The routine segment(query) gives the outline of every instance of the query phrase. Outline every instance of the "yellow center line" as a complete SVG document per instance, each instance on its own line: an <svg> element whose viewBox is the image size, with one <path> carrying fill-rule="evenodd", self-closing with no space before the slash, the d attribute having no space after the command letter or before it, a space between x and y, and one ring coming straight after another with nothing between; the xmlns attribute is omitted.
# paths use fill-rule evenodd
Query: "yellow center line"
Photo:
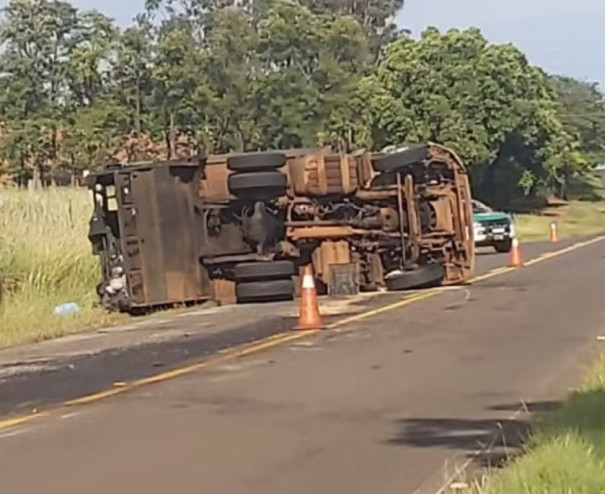
<svg viewBox="0 0 605 494"><path fill-rule="evenodd" d="M327 326L326 329L333 329L355 322L362 320L409 305L416 302L427 299L443 292L443 290L437 289L433 289L416 295L409 296L397 302L351 316L335 322Z"/></svg>
<svg viewBox="0 0 605 494"><path fill-rule="evenodd" d="M28 414L30 415L17 416L0 421L0 430L18 426L31 421L41 416L41 414L35 413Z"/></svg>
<svg viewBox="0 0 605 494"><path fill-rule="evenodd" d="M471 279L468 283L472 284L501 275L515 270L518 268L506 267L499 267L501 268L496 268L482 275L477 276Z"/></svg>
<svg viewBox="0 0 605 494"><path fill-rule="evenodd" d="M276 334L250 344L245 344L219 351L216 355L200 362L129 382L120 382L110 389L87 395L50 407L42 413L38 412L20 416L11 417L0 421L0 430L11 428L31 421L39 417L44 416L69 407L86 405L130 391L143 386L159 383L191 374L203 369L228 362L319 334L323 330L311 330ZM334 329L378 315L398 309L437 296L445 291L438 288L406 297L397 302L341 319L326 326L326 329ZM578 243L557 251L546 253L525 263L526 266L534 265L595 243L604 240L605 236L600 236L587 241ZM517 270L517 268L499 267L485 274L474 277L468 282L472 284Z"/></svg>

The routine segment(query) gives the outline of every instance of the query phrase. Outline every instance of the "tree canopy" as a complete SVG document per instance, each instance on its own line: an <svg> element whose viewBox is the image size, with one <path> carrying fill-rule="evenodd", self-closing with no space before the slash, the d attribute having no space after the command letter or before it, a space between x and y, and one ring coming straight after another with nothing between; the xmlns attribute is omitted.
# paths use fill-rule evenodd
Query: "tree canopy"
<svg viewBox="0 0 605 494"><path fill-rule="evenodd" d="M0 170L22 180L66 167L72 170L93 169L115 160L123 162L172 157L201 146L210 153L332 144L342 150L363 147L378 149L386 145L431 140L452 146L470 166L475 190L504 202L545 190L561 192L562 184L605 157L605 105L597 86L567 78L547 76L540 68L532 66L515 46L490 44L477 29L441 32L431 27L416 40L396 29L393 20L404 0L344 1L318 0L150 0L129 27L121 28L100 12L78 10L65 0L9 0L0 20Z"/></svg>
<svg viewBox="0 0 605 494"><path fill-rule="evenodd" d="M588 161L592 164L605 164L605 99L596 84L578 80L568 77L555 76L550 78L550 82L556 94L559 117L568 132L580 141L582 151Z"/></svg>
<svg viewBox="0 0 605 494"><path fill-rule="evenodd" d="M417 42L405 36L388 45L384 56L372 73L361 81L359 88L371 129L372 143L380 147L393 142L430 140L444 143L458 151L471 166L474 187L478 193L491 196L495 202L511 202L515 195L533 193L538 187L555 188L564 177L567 166L578 171L583 165L577 141L559 120L556 96L552 90L547 77L540 69L530 65L523 54L513 45L490 45L476 28L465 31L451 30L443 34L435 29L428 29Z"/></svg>

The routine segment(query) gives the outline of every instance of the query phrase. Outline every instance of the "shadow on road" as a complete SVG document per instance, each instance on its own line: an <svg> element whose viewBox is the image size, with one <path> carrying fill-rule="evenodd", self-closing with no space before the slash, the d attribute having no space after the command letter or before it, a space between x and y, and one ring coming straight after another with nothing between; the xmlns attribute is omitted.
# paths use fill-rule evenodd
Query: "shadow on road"
<svg viewBox="0 0 605 494"><path fill-rule="evenodd" d="M555 410L559 404L555 402L537 402L522 405L518 403L489 407L493 411L505 411L512 412L520 410L523 417L528 419L477 419L455 418L415 418L405 419L398 422L401 433L387 442L393 445L400 446L409 446L421 448L445 448L466 453L467 457L473 458L477 465L490 468L498 468L515 456L521 453L530 435L530 415L546 413Z"/></svg>

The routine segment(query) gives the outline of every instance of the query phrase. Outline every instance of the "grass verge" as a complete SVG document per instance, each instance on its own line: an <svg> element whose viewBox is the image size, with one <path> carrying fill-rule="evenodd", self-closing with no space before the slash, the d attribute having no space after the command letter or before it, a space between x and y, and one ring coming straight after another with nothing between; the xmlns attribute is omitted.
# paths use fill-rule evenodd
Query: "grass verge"
<svg viewBox="0 0 605 494"><path fill-rule="evenodd" d="M8 188L0 190L0 279L3 285L3 300L0 309L0 347L42 340L112 323L122 316L109 315L94 306L96 299L94 289L99 277L98 261L91 255L91 249L87 239L88 222L90 218L92 203L87 191L83 189L52 189L36 192ZM66 316L57 316L53 314L54 307L65 302L75 302L82 308L78 313Z"/></svg>
<svg viewBox="0 0 605 494"><path fill-rule="evenodd" d="M549 234L549 226L554 220L557 224L559 237L563 238L568 237L600 233L605 231L605 201L575 201L563 206L547 209L537 214L521 214L515 215L515 224L519 236L523 241L548 239Z"/></svg>
<svg viewBox="0 0 605 494"><path fill-rule="evenodd" d="M561 408L538 424L527 453L515 460L504 470L489 479L484 488L474 490L478 494L601 494L605 492L605 356L597 363L586 382Z"/></svg>

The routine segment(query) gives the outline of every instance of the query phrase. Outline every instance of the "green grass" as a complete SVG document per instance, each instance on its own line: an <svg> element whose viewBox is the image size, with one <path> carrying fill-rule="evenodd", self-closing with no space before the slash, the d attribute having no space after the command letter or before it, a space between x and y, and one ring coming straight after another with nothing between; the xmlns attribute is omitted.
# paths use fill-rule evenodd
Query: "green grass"
<svg viewBox="0 0 605 494"><path fill-rule="evenodd" d="M605 201L586 202L580 201L574 201L565 206L547 209L537 214L521 214L515 215L515 224L520 239L524 241L546 239L549 235L549 226L551 222L556 221L560 238L600 233L605 231Z"/></svg>
<svg viewBox="0 0 605 494"><path fill-rule="evenodd" d="M515 460L501 472L491 477L483 489L476 489L475 492L483 494L601 494L605 492L605 358L602 358L595 367L584 385L558 410L538 423L527 453Z"/></svg>
<svg viewBox="0 0 605 494"><path fill-rule="evenodd" d="M88 192L83 189L52 189L36 192L6 188L1 188L0 193L0 278L3 282L3 302L0 308L0 346L37 341L104 325L116 320L116 316L107 314L93 306L96 299L94 288L99 278L98 262L91 254L91 248L87 239L87 230L91 212L92 203ZM78 303L82 309L79 313L68 316L55 316L52 309L58 304L72 301Z"/></svg>

